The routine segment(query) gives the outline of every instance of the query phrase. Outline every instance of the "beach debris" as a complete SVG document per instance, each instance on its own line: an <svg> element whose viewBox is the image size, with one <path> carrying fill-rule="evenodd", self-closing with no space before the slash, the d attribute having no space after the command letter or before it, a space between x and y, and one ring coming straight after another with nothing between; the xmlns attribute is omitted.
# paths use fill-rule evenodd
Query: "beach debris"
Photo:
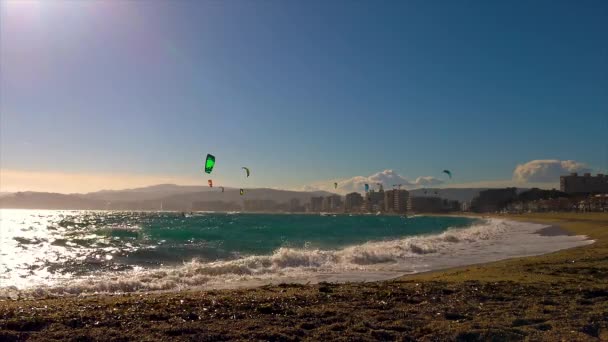
<svg viewBox="0 0 608 342"><path fill-rule="evenodd" d="M211 173L214 167L215 163L215 156L211 155L212 154L207 154L205 164L205 172L209 174Z"/></svg>
<svg viewBox="0 0 608 342"><path fill-rule="evenodd" d="M322 282L318 284L320 285L319 286L318 291L324 293L331 293L332 291L331 284L330 284L326 282Z"/></svg>

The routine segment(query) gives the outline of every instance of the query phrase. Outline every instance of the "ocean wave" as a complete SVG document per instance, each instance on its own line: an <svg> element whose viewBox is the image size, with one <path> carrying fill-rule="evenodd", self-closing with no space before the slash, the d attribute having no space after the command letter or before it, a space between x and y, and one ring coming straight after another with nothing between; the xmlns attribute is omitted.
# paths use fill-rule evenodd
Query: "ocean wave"
<svg viewBox="0 0 608 342"><path fill-rule="evenodd" d="M269 280L279 278L304 278L321 273L360 272L371 272L389 269L391 265L407 265L426 258L455 250L455 246L465 250L468 245L488 240L498 240L516 223L499 219L487 219L467 228L451 229L439 234L416 236L386 241L369 242L336 250L285 248L279 248L270 255L255 255L227 261L203 262L194 260L178 267L163 267L156 269L137 268L129 271L94 274L85 278L68 279L53 285L19 291L14 288L0 288L0 297L14 297L17 290L18 295L38 297L43 296L133 292L142 291L177 290L227 282L236 282L255 279Z"/></svg>

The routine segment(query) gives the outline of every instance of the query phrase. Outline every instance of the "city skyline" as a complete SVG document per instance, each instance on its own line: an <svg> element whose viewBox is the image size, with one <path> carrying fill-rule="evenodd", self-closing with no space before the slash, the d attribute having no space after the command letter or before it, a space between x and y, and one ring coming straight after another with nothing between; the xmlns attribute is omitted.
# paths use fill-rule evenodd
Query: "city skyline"
<svg viewBox="0 0 608 342"><path fill-rule="evenodd" d="M566 1L506 4L475 2L475 6L450 2L362 3L331 2L284 3L279 1L218 3L151 1L140 2L0 1L0 191L48 191L65 193L128 188L165 183L204 185L209 177L217 184L241 188L264 187L284 189L331 190L334 181L343 182L338 190L346 192L374 179L415 187L518 186L559 187L559 175L575 172L607 173L608 149L604 136L608 128L608 71L605 39L608 4L592 0L583 7ZM202 172L203 159L208 152L217 156L217 166L211 177ZM243 178L240 166L251 167L252 177ZM445 169L453 170L454 178L448 181L440 172Z"/></svg>

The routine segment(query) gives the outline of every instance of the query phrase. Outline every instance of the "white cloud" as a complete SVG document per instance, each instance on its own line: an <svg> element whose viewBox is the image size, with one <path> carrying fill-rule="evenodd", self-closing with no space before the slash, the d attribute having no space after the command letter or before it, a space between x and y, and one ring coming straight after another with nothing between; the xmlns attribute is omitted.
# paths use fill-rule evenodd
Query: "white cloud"
<svg viewBox="0 0 608 342"><path fill-rule="evenodd" d="M591 171L586 164L570 160L566 160L562 161L558 160L533 160L523 164L518 165L513 172L513 180L519 183L529 183L536 182L540 183L545 182L558 182L560 176L568 174L572 172L591 172Z"/></svg>
<svg viewBox="0 0 608 342"><path fill-rule="evenodd" d="M421 186L430 186L428 187L437 186L443 184L444 182L443 180L430 176L425 176L421 177L418 177L415 182L416 185Z"/></svg>
<svg viewBox="0 0 608 342"><path fill-rule="evenodd" d="M364 184L369 184L370 188L379 188L378 184L382 184L385 189L391 189L395 185L401 184L402 188L409 189L425 186L434 186L443 184L442 180L429 176L418 177L415 181L411 181L407 178L390 169L375 173L369 176L356 176L351 178L338 180L328 180L307 185L297 190L312 191L318 191L320 190L344 194L352 192L364 192ZM338 182L338 186L335 190L333 183Z"/></svg>
<svg viewBox="0 0 608 342"><path fill-rule="evenodd" d="M381 184L385 187L391 187L394 185L401 184L404 186L410 186L413 184L405 177L400 175L393 170L389 170L385 170L381 172L378 172L368 177L364 183L371 183L375 186L377 182ZM361 178L366 179L363 177L359 177Z"/></svg>
<svg viewBox="0 0 608 342"><path fill-rule="evenodd" d="M482 187L480 188L524 187L528 188L535 187L550 189L559 187L559 176L575 172L592 172L586 164L571 160L533 160L526 163L517 165L513 172L512 179L473 181L461 183L446 182L442 179L431 176L421 176L411 180L390 169L375 173L369 176L357 176L346 179L329 180L313 183L296 190L315 191L320 190L342 194L353 192L363 192L364 184L368 184L373 188L378 188L377 183L381 183L385 189L390 189L397 184L402 184L402 188L410 190L423 187L470 188ZM338 182L338 188L334 189L333 182Z"/></svg>

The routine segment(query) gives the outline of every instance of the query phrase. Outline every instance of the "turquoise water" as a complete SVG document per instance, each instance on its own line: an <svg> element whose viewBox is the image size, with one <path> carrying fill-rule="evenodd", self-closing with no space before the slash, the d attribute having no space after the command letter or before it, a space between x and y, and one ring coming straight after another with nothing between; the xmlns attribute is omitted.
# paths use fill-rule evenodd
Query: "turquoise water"
<svg viewBox="0 0 608 342"><path fill-rule="evenodd" d="M105 216L105 226L109 223L130 225L139 229L131 231L103 228L95 230L96 234L117 237L122 241L128 241L140 245L158 244L163 247L154 249L158 260L171 259L187 259L194 256L204 260L224 259L236 256L269 254L281 247L319 249L337 249L370 241L388 240L400 237L441 232L450 227L462 227L470 225L473 220L468 218L452 217L427 217L405 218L394 216L355 216L339 215L333 216L301 215L241 214L197 214L187 217L174 213L113 213ZM95 220L96 214L90 218Z"/></svg>
<svg viewBox="0 0 608 342"><path fill-rule="evenodd" d="M7 297L110 293L167 290L172 291L195 288L218 288L261 285L275 282L363 281L389 279L406 274L545 253L590 243L584 236L545 236L537 233L543 225L497 219L475 219L460 217L347 216L234 214L202 213L186 214L167 212L46 211L36 210L4 210L0 211L0 298Z"/></svg>
<svg viewBox="0 0 608 342"><path fill-rule="evenodd" d="M2 210L0 236L0 285L22 287L53 280L128 271L135 269L153 269L161 266L178 265L194 260L204 263L238 259L250 256L268 256L283 248L294 250L336 250L369 242L392 240L408 236L439 233L447 229L471 225L473 219L458 217L421 217L407 218L395 216L347 216L244 214L199 213L187 214L168 212L46 211L24 210Z"/></svg>

